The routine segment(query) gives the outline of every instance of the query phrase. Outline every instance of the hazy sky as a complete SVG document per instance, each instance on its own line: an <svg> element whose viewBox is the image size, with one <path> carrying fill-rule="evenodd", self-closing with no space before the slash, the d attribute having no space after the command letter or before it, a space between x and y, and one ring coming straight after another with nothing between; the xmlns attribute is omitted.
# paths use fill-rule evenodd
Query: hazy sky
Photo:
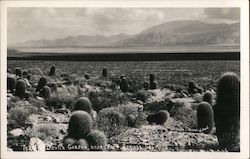
<svg viewBox="0 0 250 159"><path fill-rule="evenodd" d="M126 8L8 8L8 43L17 43L29 40L50 39L62 38L67 36L88 35L95 35L99 34L108 36L110 35L122 33L131 34L136 34L152 26L163 23L168 21L188 19L195 20L200 20L212 23L219 23L223 22L230 23L240 21L240 10L237 8L212 8L208 9L200 8Z"/></svg>

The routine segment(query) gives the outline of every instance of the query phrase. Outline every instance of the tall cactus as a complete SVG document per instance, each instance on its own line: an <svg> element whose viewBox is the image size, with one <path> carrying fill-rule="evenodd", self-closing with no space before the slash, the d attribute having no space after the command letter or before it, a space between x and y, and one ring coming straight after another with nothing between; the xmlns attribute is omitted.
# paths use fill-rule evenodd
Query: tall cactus
<svg viewBox="0 0 250 159"><path fill-rule="evenodd" d="M102 74L104 77L108 77L108 70L105 66L105 68L103 68L103 70Z"/></svg>
<svg viewBox="0 0 250 159"><path fill-rule="evenodd" d="M12 93L16 87L17 82L15 78L10 76L7 76L7 90L10 90Z"/></svg>
<svg viewBox="0 0 250 159"><path fill-rule="evenodd" d="M22 99L23 98L24 98L25 93L26 89L27 85L26 87L26 83L23 79L19 79L17 82L16 87L15 95Z"/></svg>
<svg viewBox="0 0 250 159"><path fill-rule="evenodd" d="M128 80L125 78L127 77L123 77L121 80L120 84L120 88L122 91L123 92L128 92Z"/></svg>
<svg viewBox="0 0 250 159"><path fill-rule="evenodd" d="M150 83L151 83L155 81L155 75L154 74L150 74Z"/></svg>
<svg viewBox="0 0 250 159"><path fill-rule="evenodd" d="M55 74L56 69L55 66L52 66L50 69L49 76L54 76Z"/></svg>
<svg viewBox="0 0 250 159"><path fill-rule="evenodd" d="M235 150L230 150L233 144L234 146L239 147L240 122L240 81L239 76L234 73L230 72L226 72L228 73L223 74L220 79L217 86L217 93L216 104L214 107L215 122L216 130L216 134L218 138L220 146L223 148L227 148L230 151L239 151L239 149Z"/></svg>

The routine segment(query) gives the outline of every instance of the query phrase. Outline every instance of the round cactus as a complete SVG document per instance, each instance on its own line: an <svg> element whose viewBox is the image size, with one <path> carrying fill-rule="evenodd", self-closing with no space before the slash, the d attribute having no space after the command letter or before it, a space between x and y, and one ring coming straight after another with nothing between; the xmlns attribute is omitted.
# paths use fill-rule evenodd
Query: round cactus
<svg viewBox="0 0 250 159"><path fill-rule="evenodd" d="M7 76L7 90L10 90L12 93L16 87L17 82L15 78L10 76Z"/></svg>
<svg viewBox="0 0 250 159"><path fill-rule="evenodd" d="M27 101L28 100L33 97L33 96L32 92L28 91L26 91L24 95L24 97Z"/></svg>
<svg viewBox="0 0 250 159"><path fill-rule="evenodd" d="M85 79L89 80L90 78L89 74L85 74Z"/></svg>
<svg viewBox="0 0 250 159"><path fill-rule="evenodd" d="M157 89L157 82L156 81L152 81L154 82L150 83L150 89Z"/></svg>
<svg viewBox="0 0 250 159"><path fill-rule="evenodd" d="M68 135L73 138L76 139L85 138L91 130L92 126L92 119L90 115L87 112L79 110L80 111L77 111L73 112L69 120L68 131Z"/></svg>
<svg viewBox="0 0 250 159"><path fill-rule="evenodd" d="M28 72L27 71L23 71L22 76L26 78L28 74Z"/></svg>
<svg viewBox="0 0 250 159"><path fill-rule="evenodd" d="M240 123L240 80L238 76L234 73L230 72L226 72L228 73L223 74L219 80L217 87L217 93L216 104L214 107L214 118L216 129L216 134L218 138L220 146L224 148L228 148L230 145L237 144L239 145Z"/></svg>
<svg viewBox="0 0 250 159"><path fill-rule="evenodd" d="M122 91L123 92L128 92L128 80L125 78L127 77L123 77L121 80L120 84L120 88Z"/></svg>
<svg viewBox="0 0 250 159"><path fill-rule="evenodd" d="M86 138L89 145L91 151L102 151L106 150L107 140L106 135L101 131L97 130L93 130L88 134L87 138Z"/></svg>
<svg viewBox="0 0 250 159"><path fill-rule="evenodd" d="M151 83L155 81L155 75L154 74L150 74L150 83Z"/></svg>
<svg viewBox="0 0 250 159"><path fill-rule="evenodd" d="M16 68L15 71L16 76L17 76L21 77L22 75L22 70L20 68Z"/></svg>
<svg viewBox="0 0 250 159"><path fill-rule="evenodd" d="M128 128L129 127L135 127L136 122L136 118L133 114L129 114L127 117Z"/></svg>
<svg viewBox="0 0 250 159"><path fill-rule="evenodd" d="M201 87L197 87L197 92L201 94L203 93L203 88Z"/></svg>
<svg viewBox="0 0 250 159"><path fill-rule="evenodd" d="M20 79L17 81L15 95L19 97L20 98L24 98L24 96L26 89L27 85L26 87L26 82L24 80Z"/></svg>
<svg viewBox="0 0 250 159"><path fill-rule="evenodd" d="M52 66L50 69L49 76L54 76L55 74L56 69L55 66Z"/></svg>
<svg viewBox="0 0 250 159"><path fill-rule="evenodd" d="M40 96L44 98L50 98L51 96L51 91L50 87L46 86L44 86L39 93Z"/></svg>
<svg viewBox="0 0 250 159"><path fill-rule="evenodd" d="M92 105L90 100L86 97L82 97L78 99L75 105L74 109L75 111L78 110L82 110L88 112L90 114L92 109Z"/></svg>
<svg viewBox="0 0 250 159"><path fill-rule="evenodd" d="M47 85L47 78L45 77L41 77L38 84L37 89L36 87L36 92L40 91L43 87Z"/></svg>
<svg viewBox="0 0 250 159"><path fill-rule="evenodd" d="M82 138L83 139L75 139L67 135L63 138L62 142L65 149L65 150L74 151L81 151L88 150L89 148L89 146L86 140Z"/></svg>
<svg viewBox="0 0 250 159"><path fill-rule="evenodd" d="M197 112L198 124L198 128L207 128L207 129L203 131L203 132L207 134L211 133L212 129L213 129L214 115L213 110L210 104L206 102L202 102L198 105Z"/></svg>
<svg viewBox="0 0 250 159"><path fill-rule="evenodd" d="M103 70L102 74L104 77L108 77L108 69L107 68L103 68Z"/></svg>
<svg viewBox="0 0 250 159"><path fill-rule="evenodd" d="M196 84L192 81L190 83L189 81L188 87L188 91L190 94L194 94L197 93L197 88Z"/></svg>
<svg viewBox="0 0 250 159"><path fill-rule="evenodd" d="M212 107L213 105L213 96L211 92L206 92L203 96L203 101L208 102Z"/></svg>
<svg viewBox="0 0 250 159"><path fill-rule="evenodd" d="M158 111L158 112L154 114L148 115L147 120L149 123L155 123L159 125L163 125L168 119L170 115L169 115L168 111L164 110L162 110Z"/></svg>

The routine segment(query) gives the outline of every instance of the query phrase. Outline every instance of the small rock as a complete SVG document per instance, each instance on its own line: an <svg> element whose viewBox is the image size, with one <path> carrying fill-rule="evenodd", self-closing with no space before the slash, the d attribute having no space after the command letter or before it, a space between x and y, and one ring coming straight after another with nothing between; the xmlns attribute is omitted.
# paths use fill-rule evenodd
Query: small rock
<svg viewBox="0 0 250 159"><path fill-rule="evenodd" d="M117 144L115 144L112 146L116 149L119 149L121 147Z"/></svg>
<svg viewBox="0 0 250 159"><path fill-rule="evenodd" d="M53 121L51 117L49 116L47 116L43 119L48 122L52 122Z"/></svg>
<svg viewBox="0 0 250 159"><path fill-rule="evenodd" d="M47 111L44 107L40 107L39 110L39 112L43 113L47 113Z"/></svg>
<svg viewBox="0 0 250 159"><path fill-rule="evenodd" d="M45 151L45 146L44 142L40 139L35 137L32 138L31 137L28 145L29 150L32 151Z"/></svg>
<svg viewBox="0 0 250 159"><path fill-rule="evenodd" d="M60 118L54 117L53 120L54 123L60 123L61 122Z"/></svg>
<svg viewBox="0 0 250 159"><path fill-rule="evenodd" d="M19 128L15 129L14 129L8 132L12 135L12 136L17 137L24 134L23 130Z"/></svg>

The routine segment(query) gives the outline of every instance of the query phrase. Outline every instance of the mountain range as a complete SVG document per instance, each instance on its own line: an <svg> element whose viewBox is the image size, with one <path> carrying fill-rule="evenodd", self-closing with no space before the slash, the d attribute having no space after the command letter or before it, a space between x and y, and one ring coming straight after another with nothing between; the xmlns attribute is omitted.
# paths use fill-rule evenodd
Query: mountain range
<svg viewBox="0 0 250 159"><path fill-rule="evenodd" d="M215 24L198 21L190 20L183 20L181 21L176 21L168 22L158 25L154 26L134 35L131 35L123 33L115 35L109 36L98 35L90 36L84 35L74 36L70 36L63 38L51 40L45 40L47 39L39 40L27 41L23 43L15 44L11 44L14 46L44 47L83 47L90 46L88 47L109 46L164 46L187 45L240 45L240 23L235 23L231 24L221 23Z"/></svg>

